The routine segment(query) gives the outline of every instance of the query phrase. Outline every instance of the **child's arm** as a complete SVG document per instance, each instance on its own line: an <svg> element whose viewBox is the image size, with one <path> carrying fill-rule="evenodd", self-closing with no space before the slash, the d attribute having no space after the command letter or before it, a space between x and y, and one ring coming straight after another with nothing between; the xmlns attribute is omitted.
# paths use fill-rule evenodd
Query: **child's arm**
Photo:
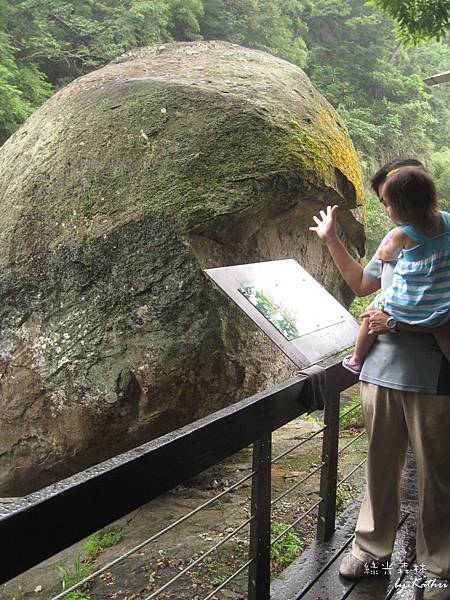
<svg viewBox="0 0 450 600"><path fill-rule="evenodd" d="M399 227L390 231L385 237L378 248L376 254L379 259L385 262L396 260L400 252L404 247L407 237Z"/></svg>

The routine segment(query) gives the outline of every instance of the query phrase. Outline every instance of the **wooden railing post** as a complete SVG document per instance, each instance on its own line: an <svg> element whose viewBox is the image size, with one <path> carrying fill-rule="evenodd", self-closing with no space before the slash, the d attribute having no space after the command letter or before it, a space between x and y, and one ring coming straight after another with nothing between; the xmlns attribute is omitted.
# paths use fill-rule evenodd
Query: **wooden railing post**
<svg viewBox="0 0 450 600"><path fill-rule="evenodd" d="M322 454L322 462L325 463L321 470L320 493L322 501L319 507L317 530L317 538L320 542L329 540L335 529L336 499L339 425L340 397L339 393L328 396L325 403L324 416L324 420L326 427L323 437Z"/></svg>
<svg viewBox="0 0 450 600"><path fill-rule="evenodd" d="M270 600L270 546L271 534L270 530L271 516L271 453L272 437L270 433L253 444L253 470L255 474L252 479L251 515L255 517L251 523L250 532L250 557L255 559L249 566L248 581L248 600Z"/></svg>

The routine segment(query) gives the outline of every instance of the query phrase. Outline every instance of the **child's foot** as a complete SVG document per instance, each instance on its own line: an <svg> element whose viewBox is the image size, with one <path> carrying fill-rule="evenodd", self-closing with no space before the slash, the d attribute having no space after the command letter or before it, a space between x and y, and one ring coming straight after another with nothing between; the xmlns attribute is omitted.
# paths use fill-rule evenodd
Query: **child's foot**
<svg viewBox="0 0 450 600"><path fill-rule="evenodd" d="M353 373L358 374L360 373L362 368L362 364L361 363L357 363L352 360L352 355L348 355L343 359L342 363L343 367Z"/></svg>

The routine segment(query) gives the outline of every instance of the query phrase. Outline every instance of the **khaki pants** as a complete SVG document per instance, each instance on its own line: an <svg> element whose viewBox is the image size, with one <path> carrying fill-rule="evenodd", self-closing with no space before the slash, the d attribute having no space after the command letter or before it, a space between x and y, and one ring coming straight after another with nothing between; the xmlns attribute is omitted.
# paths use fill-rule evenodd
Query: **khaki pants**
<svg viewBox="0 0 450 600"><path fill-rule="evenodd" d="M362 561L385 560L392 552L400 515L399 483L409 442L416 457L419 504L416 539L417 564L423 564L430 575L446 578L450 573L450 397L394 390L362 382L361 395L368 439L367 480L365 494L356 527L352 553Z"/></svg>

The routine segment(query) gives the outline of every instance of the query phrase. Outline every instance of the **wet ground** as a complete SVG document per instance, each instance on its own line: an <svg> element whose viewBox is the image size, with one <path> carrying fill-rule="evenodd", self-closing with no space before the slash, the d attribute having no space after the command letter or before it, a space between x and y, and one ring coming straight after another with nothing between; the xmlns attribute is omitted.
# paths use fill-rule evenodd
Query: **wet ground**
<svg viewBox="0 0 450 600"><path fill-rule="evenodd" d="M371 563L367 567L366 576L356 582L346 580L339 575L339 565L344 554L350 549L359 505L359 500L343 512L336 522L336 532L330 541L325 543L315 542L272 583L272 599L296 600L422 600L425 587L435 585L436 579L423 577L427 566L417 562L415 551L415 544L417 501L415 463L412 454L408 452L407 463L401 480L401 514L392 556L379 566ZM450 593L446 596L450 599Z"/></svg>

